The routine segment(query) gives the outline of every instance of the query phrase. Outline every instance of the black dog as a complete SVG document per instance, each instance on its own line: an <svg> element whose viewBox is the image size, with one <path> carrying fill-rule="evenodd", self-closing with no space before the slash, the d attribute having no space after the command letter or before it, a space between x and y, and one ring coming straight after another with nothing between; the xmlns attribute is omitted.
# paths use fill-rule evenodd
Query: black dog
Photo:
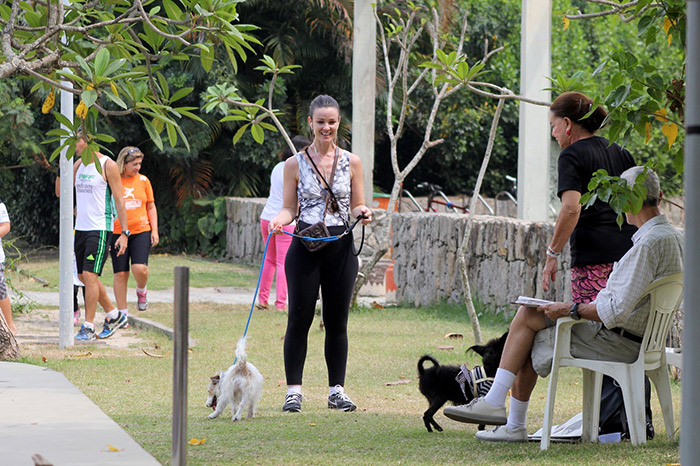
<svg viewBox="0 0 700 466"><path fill-rule="evenodd" d="M443 430L432 417L448 400L456 405L466 404L473 399L477 388L472 385L463 391L457 378L461 371L460 367L456 366L440 365L436 359L429 355L425 355L418 360L419 390L429 400L429 407L423 414L424 423L428 431L432 433L432 427L439 431ZM493 378L499 365L508 331L499 338L495 338L483 345L473 345L467 351L473 351L482 356L483 370L488 378ZM427 368L422 367L425 361L431 361L434 366ZM478 430L483 430L484 426L480 425Z"/></svg>

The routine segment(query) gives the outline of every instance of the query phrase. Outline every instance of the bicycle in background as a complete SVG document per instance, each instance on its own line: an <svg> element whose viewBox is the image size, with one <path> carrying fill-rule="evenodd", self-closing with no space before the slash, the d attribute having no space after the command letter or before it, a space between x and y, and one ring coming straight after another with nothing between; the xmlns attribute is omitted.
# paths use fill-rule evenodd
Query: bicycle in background
<svg viewBox="0 0 700 466"><path fill-rule="evenodd" d="M499 215L499 201L508 201L513 203L517 207L518 203L516 198L517 194L517 178L507 175L504 177L513 184L512 189L508 190L501 191L497 193L494 199L496 210L496 215Z"/></svg>
<svg viewBox="0 0 700 466"><path fill-rule="evenodd" d="M421 206L411 192L402 188L402 196L405 194L412 206L414 211L421 212L438 212L440 208L443 212L453 213L459 212L464 213L469 213L469 207L466 205L462 205L452 202L442 190L441 186L431 183L425 182L421 182L415 188L428 191L427 202L425 207ZM477 198L484 206L491 215L495 214L491 207L480 194Z"/></svg>
<svg viewBox="0 0 700 466"><path fill-rule="evenodd" d="M518 203L517 198L517 178L507 175L504 177L513 184L512 188L509 190L500 191L495 197L496 215L498 215L499 205L499 201L506 201L511 202L517 207ZM555 207L550 203L548 203L548 208L552 214L556 217L558 213Z"/></svg>

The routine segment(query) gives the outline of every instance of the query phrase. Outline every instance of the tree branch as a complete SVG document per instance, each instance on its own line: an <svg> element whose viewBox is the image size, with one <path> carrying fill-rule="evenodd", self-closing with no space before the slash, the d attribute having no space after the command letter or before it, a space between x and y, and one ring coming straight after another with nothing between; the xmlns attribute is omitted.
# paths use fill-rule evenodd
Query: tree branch
<svg viewBox="0 0 700 466"><path fill-rule="evenodd" d="M148 15L143 7L141 0L135 0L134 5L141 12L141 16L144 22L150 27L158 34L164 37L169 39L176 40L189 47L191 44L182 37L192 32L192 28L191 28L179 35L174 35L163 32L152 23Z"/></svg>

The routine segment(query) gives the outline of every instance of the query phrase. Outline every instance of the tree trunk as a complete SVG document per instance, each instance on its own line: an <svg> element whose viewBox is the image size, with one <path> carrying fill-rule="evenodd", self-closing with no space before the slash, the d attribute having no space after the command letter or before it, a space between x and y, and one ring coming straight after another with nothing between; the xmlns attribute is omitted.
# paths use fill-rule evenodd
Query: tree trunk
<svg viewBox="0 0 700 466"><path fill-rule="evenodd" d="M19 358L19 348L16 340L14 336L10 331L4 316L0 312L0 360L10 360Z"/></svg>
<svg viewBox="0 0 700 466"><path fill-rule="evenodd" d="M463 287L463 293L466 309L471 323L474 336L474 340L476 344L482 344L482 338L480 325L473 302L468 274L468 268L467 255L470 250L468 247L472 229L473 222L472 221L476 207L476 203L479 195L482 182L489 163L497 129L504 103L504 99L499 99L493 118L487 146L470 204L470 208L464 233L458 249L458 261Z"/></svg>

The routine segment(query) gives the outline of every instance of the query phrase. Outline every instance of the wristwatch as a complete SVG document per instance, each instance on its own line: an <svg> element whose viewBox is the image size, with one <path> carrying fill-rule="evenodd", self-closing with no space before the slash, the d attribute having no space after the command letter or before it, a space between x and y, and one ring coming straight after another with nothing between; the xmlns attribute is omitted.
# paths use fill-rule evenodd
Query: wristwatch
<svg viewBox="0 0 700 466"><path fill-rule="evenodd" d="M581 319L581 315L579 313L577 309L579 305L579 303L574 303L569 312L569 317L570 317L575 320L579 320Z"/></svg>
<svg viewBox="0 0 700 466"><path fill-rule="evenodd" d="M124 234L127 238L130 237L131 231L127 229L128 230L122 230L122 234Z"/></svg>

